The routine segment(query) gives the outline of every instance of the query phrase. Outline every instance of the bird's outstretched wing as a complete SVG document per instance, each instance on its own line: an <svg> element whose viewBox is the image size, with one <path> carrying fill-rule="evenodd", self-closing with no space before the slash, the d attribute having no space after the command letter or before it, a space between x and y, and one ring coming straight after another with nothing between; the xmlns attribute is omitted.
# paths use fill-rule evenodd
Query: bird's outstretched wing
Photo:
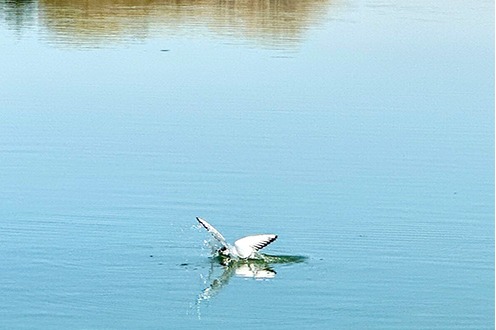
<svg viewBox="0 0 496 330"><path fill-rule="evenodd" d="M225 239L219 231L218 231L211 225L206 221L203 219L199 217L196 217L197 221L209 232L213 235L213 237L219 241L224 247L229 248L229 246Z"/></svg>
<svg viewBox="0 0 496 330"><path fill-rule="evenodd" d="M263 248L277 239L277 235L273 234L263 234L259 235L254 235L241 238L237 240L234 244L235 247L241 257L244 258L250 257L253 253Z"/></svg>

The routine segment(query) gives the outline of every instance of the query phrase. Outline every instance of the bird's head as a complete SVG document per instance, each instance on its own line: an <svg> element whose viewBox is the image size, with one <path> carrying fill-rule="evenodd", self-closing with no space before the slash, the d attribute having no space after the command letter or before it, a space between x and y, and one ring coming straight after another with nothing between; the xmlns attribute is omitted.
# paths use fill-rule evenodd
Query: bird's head
<svg viewBox="0 0 496 330"><path fill-rule="evenodd" d="M226 256L230 255L229 254L229 250L225 247L223 247L218 250L219 254Z"/></svg>

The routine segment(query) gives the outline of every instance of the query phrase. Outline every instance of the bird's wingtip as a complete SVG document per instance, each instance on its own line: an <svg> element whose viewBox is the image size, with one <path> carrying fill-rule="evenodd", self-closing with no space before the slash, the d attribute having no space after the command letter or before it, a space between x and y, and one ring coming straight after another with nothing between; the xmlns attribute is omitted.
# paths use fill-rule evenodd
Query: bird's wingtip
<svg viewBox="0 0 496 330"><path fill-rule="evenodd" d="M205 228L208 230L208 225L205 220L204 220L200 217L196 217L196 218L199 223L200 224Z"/></svg>

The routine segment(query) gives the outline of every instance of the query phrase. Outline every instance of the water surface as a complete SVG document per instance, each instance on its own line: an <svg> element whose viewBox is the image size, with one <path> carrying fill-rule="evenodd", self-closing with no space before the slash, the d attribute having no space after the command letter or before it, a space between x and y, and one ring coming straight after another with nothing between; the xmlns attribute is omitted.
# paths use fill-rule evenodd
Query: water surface
<svg viewBox="0 0 496 330"><path fill-rule="evenodd" d="M5 1L0 1L0 234L0 320L4 328L116 328L301 328L358 329L368 328L483 329L494 328L494 4L490 1L349 1L312 0L304 1ZM266 250L271 255L304 256L304 261L228 268L211 260L210 250L203 245L209 234L196 226L195 216L205 217L232 242L241 236L266 232L280 235ZM217 288L212 296L204 293L211 287Z"/></svg>

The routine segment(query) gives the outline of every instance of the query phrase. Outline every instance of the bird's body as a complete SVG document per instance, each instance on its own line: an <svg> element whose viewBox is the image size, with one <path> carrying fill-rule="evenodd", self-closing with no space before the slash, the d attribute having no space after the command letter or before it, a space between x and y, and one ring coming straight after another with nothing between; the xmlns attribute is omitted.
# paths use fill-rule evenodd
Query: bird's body
<svg viewBox="0 0 496 330"><path fill-rule="evenodd" d="M234 242L234 245L229 244L222 235L211 225L203 219L197 216L196 220L224 246L219 251L220 254L233 258L248 259L256 258L258 251L277 239L277 235L273 234L264 234L248 236L241 238Z"/></svg>

